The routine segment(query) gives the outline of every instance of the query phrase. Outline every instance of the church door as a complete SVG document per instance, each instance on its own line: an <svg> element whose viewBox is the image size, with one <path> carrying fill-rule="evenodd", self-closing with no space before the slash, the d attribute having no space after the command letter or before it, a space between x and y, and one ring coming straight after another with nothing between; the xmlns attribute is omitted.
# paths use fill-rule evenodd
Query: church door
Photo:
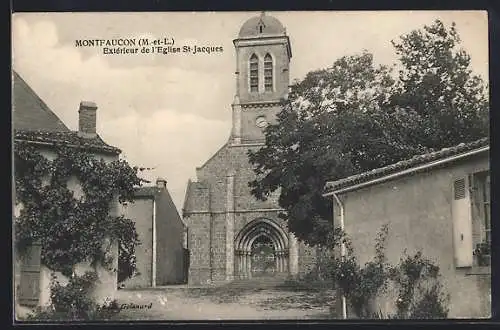
<svg viewBox="0 0 500 330"><path fill-rule="evenodd" d="M266 236L263 235L256 238L252 245L252 276L261 276L270 275L274 273L276 264L275 259L275 249L273 244L271 240Z"/></svg>

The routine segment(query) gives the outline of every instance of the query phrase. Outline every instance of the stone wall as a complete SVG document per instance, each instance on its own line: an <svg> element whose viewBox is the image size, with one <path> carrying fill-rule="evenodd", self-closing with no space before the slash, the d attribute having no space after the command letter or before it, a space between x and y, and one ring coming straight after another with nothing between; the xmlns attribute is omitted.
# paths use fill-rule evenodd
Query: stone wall
<svg viewBox="0 0 500 330"><path fill-rule="evenodd" d="M265 137L263 131L260 127L256 126L256 119L259 117L264 117L268 123L275 123L277 114L281 111L281 107L278 103L274 106L262 106L254 105L250 106L242 105L241 108L241 138L242 142L260 141L264 141Z"/></svg>
<svg viewBox="0 0 500 330"><path fill-rule="evenodd" d="M212 238L211 242L212 262L211 266L212 268L212 280L216 282L224 281L226 277L226 219L225 214L213 214L212 217L213 224L212 227Z"/></svg>
<svg viewBox="0 0 500 330"><path fill-rule="evenodd" d="M247 154L248 150L258 150L258 146L251 147L245 146L226 146L218 152L205 164L197 170L198 181L205 186L210 187L210 212L226 212L226 176L228 172L233 172L235 176L234 185L234 203L235 211L246 211L258 209L279 208L277 200L278 194L274 194L266 201L257 200L251 193L248 183L256 177L249 162ZM192 206L192 201L188 203Z"/></svg>
<svg viewBox="0 0 500 330"><path fill-rule="evenodd" d="M189 284L200 284L223 281L235 274L227 274L228 253L234 254L234 250L230 245L234 246L234 240L242 228L248 223L259 218L266 218L276 221L287 233L286 224L277 217L280 209L278 203L279 192L275 193L265 201L258 200L252 195L248 184L255 176L248 159L249 146L235 146L225 145L201 167L197 169L198 182L189 182L183 212L185 221L188 226L189 238L189 246L191 257L189 279ZM315 250L297 243L298 264L292 268L303 274L313 269ZM230 211L234 217L234 234L229 236L233 238L232 242L227 241L226 229L228 208L234 207L234 211ZM231 205L228 204L228 185L227 177L229 173L234 174L234 184ZM256 150L259 146L252 146L252 150Z"/></svg>
<svg viewBox="0 0 500 330"><path fill-rule="evenodd" d="M207 213L191 214L185 217L184 220L188 227L188 247L190 251L190 263L188 283L196 285L199 284L206 284L210 283L211 276L210 263L210 221L211 223L210 214Z"/></svg>
<svg viewBox="0 0 500 330"><path fill-rule="evenodd" d="M236 48L237 56L237 69L239 73L239 96L241 103L274 100L279 100L282 96L288 92L289 80L289 60L286 45L287 39L283 37L266 43L261 41L258 46L246 47L240 47ZM250 93L249 82L249 61L252 54L256 54L259 58L259 78L260 89L264 91L264 58L267 53L271 54L273 61L274 92Z"/></svg>

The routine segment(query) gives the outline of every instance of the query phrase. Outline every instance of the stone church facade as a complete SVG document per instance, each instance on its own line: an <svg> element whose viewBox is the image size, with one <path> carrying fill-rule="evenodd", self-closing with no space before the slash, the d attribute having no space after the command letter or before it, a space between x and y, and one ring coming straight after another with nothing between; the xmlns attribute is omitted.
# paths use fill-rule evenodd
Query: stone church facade
<svg viewBox="0 0 500 330"><path fill-rule="evenodd" d="M315 250L299 242L287 229L286 225L278 216L280 209L276 195L265 201L260 201L252 196L248 184L255 176L247 155L248 150L256 150L263 146L265 140L263 130L268 123L272 123L280 109L280 100L287 95L289 87L289 70L292 54L290 41L281 22L268 15L262 14L248 20L242 25L237 39L233 41L236 54L236 93L232 106L232 130L229 140L204 164L196 169L197 180L188 182L183 211L183 216L188 228L188 246L190 253L189 284L203 284L262 276L289 275L293 276L309 272L314 263Z"/></svg>

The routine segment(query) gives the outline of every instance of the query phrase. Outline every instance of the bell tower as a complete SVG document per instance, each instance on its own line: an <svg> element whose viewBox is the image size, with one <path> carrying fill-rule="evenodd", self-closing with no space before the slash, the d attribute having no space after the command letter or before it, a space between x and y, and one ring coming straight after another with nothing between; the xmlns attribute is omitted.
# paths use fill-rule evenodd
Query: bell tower
<svg viewBox="0 0 500 330"><path fill-rule="evenodd" d="M275 120L276 115L281 109L280 101L287 96L289 83L289 66L292 55L290 41L283 26L280 21L273 17L262 13L261 15L251 18L242 25L237 39L233 40L236 53L236 94L232 105L233 111L233 127L231 137L231 144L249 144L262 143L264 139L263 129Z"/></svg>

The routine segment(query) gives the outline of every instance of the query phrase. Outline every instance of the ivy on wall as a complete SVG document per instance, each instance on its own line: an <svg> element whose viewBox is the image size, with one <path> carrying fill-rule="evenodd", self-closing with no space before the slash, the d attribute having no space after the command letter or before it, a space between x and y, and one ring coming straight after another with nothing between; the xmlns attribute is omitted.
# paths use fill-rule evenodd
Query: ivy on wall
<svg viewBox="0 0 500 330"><path fill-rule="evenodd" d="M132 276L135 270L135 247L140 244L133 220L111 213L117 197L120 203L133 202L134 186L140 185L144 181L137 176L139 169L128 165L125 160L115 160L108 163L85 150L62 146L54 146L55 158L50 160L43 156L37 148L27 142L15 141L14 157L16 203L22 203L23 207L15 222L16 249L22 255L30 245L36 242L41 245L41 263L53 271L59 271L68 276L72 274L75 265L82 262L89 262L94 266L98 264L110 268L113 259L110 254L111 242L119 242L119 257L118 280L122 281ZM68 186L68 180L75 176L81 186L82 196L76 195Z"/></svg>

